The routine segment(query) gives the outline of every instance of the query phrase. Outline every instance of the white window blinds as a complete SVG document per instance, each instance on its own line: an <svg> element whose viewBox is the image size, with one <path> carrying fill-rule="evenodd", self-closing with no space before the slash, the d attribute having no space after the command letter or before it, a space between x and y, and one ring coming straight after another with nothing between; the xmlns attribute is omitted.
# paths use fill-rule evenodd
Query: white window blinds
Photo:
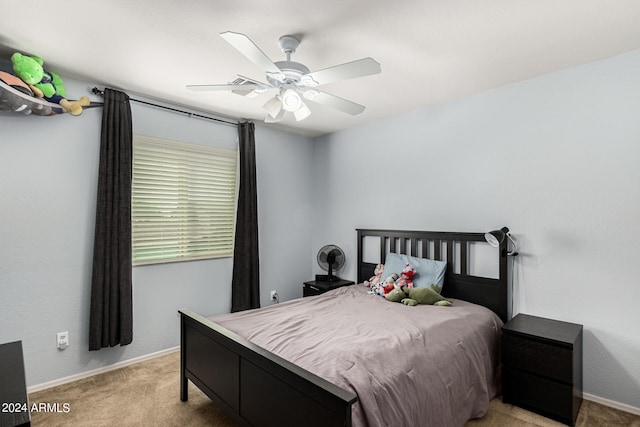
<svg viewBox="0 0 640 427"><path fill-rule="evenodd" d="M236 174L237 152L228 150L134 135L132 202L132 249L134 265L233 256L236 197Z"/></svg>

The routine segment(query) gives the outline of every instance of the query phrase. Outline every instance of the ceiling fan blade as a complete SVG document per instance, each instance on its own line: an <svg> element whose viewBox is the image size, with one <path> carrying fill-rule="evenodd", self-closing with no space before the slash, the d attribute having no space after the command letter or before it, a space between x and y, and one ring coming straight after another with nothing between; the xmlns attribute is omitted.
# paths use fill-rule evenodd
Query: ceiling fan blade
<svg viewBox="0 0 640 427"><path fill-rule="evenodd" d="M364 58L359 60L331 67L310 73L303 76L303 80L310 78L318 85L323 85L337 81L377 74L381 72L380 64L371 58Z"/></svg>
<svg viewBox="0 0 640 427"><path fill-rule="evenodd" d="M220 34L226 41L234 47L247 58L263 70L267 72L279 74L282 72L265 53L260 50L245 34L227 31Z"/></svg>
<svg viewBox="0 0 640 427"><path fill-rule="evenodd" d="M262 84L244 84L240 85L236 84L211 84L207 85L186 85L186 88L193 91L206 91L229 90L236 90L240 89L245 90L256 90L265 89L266 85ZM267 86L266 89L271 88Z"/></svg>
<svg viewBox="0 0 640 427"><path fill-rule="evenodd" d="M337 96L329 94L325 92L318 91L318 93L311 99L309 101L334 108L336 109L352 115L357 115L363 112L366 107L351 101L346 100Z"/></svg>

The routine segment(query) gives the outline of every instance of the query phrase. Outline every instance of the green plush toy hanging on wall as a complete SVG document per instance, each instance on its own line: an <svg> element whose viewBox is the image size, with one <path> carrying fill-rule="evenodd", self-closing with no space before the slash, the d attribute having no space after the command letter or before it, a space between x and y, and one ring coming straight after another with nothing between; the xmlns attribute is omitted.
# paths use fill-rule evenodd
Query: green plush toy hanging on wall
<svg viewBox="0 0 640 427"><path fill-rule="evenodd" d="M58 104L67 112L73 115L78 115L82 113L83 107L90 105L90 101L85 95L78 100L73 101L66 99L66 91L62 79L55 73L48 71L43 67L44 63L43 59L36 56L27 56L16 52L11 57L14 71L23 81L29 85L36 96L42 97L48 101Z"/></svg>

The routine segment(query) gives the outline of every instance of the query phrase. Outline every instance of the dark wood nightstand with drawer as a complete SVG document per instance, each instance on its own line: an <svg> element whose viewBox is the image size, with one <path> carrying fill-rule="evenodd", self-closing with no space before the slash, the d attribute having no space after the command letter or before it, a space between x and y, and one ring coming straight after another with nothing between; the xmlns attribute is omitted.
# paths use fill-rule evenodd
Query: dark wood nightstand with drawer
<svg viewBox="0 0 640 427"><path fill-rule="evenodd" d="M0 345L0 406L0 427L26 426L30 426L30 410L25 379L25 371L24 367L22 345L21 341L17 341Z"/></svg>
<svg viewBox="0 0 640 427"><path fill-rule="evenodd" d="M352 281L339 279L340 280L328 281L318 281L316 280L312 281L304 282L303 293L303 297L318 295L331 290L344 286L353 285L355 282Z"/></svg>
<svg viewBox="0 0 640 427"><path fill-rule="evenodd" d="M569 425L574 427L583 397L582 363L583 329L582 325L570 323L522 314L519 314L502 327L502 390L504 402L516 405Z"/></svg>

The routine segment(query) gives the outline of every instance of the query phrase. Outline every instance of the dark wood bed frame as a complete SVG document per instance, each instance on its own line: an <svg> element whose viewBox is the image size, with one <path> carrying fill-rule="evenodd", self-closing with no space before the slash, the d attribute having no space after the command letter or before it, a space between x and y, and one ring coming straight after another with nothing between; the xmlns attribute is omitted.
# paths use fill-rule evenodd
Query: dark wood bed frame
<svg viewBox="0 0 640 427"><path fill-rule="evenodd" d="M180 400L187 401L189 380L207 395L224 412L239 425L261 427L299 425L313 427L352 426L351 407L357 400L357 396L254 344L212 321L184 308L180 311L181 331ZM503 320L507 320L507 261L506 242L499 248L498 263L499 278L485 278L468 275L469 245L475 242L485 242L484 233L470 233L358 229L357 251L358 255L357 268L358 284L372 276L376 263L364 262L365 239L379 237L379 259L383 264L388 252L393 252L448 262L442 295L472 302L490 308Z"/></svg>

